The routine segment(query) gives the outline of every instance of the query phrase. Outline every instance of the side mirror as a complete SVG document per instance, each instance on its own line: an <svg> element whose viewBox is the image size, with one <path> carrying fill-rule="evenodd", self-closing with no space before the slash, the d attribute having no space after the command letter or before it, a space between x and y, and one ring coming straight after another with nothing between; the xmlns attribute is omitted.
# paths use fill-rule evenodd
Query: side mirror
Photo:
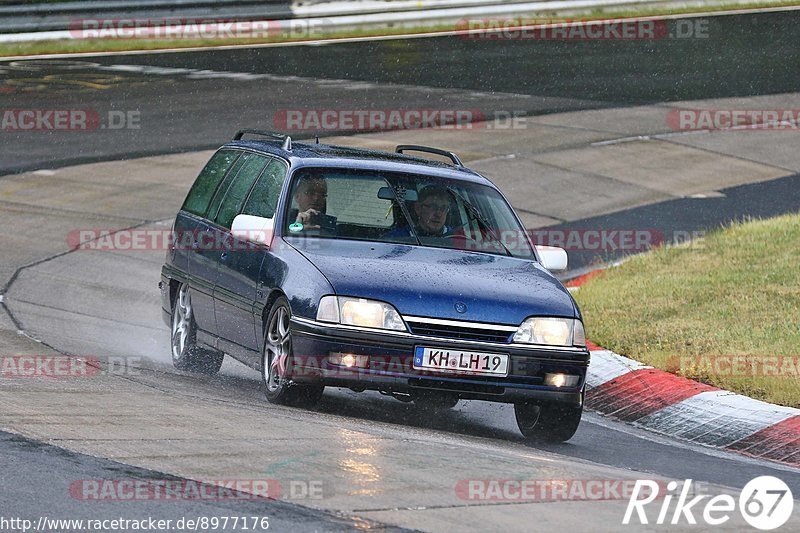
<svg viewBox="0 0 800 533"><path fill-rule="evenodd" d="M562 248L549 246L537 245L536 250L540 258L542 266L550 271L565 270L568 264L568 259L566 251Z"/></svg>
<svg viewBox="0 0 800 533"><path fill-rule="evenodd" d="M231 233L239 239L262 244L268 247L271 246L274 233L274 220L271 218L267 218L250 215L240 214L233 219Z"/></svg>

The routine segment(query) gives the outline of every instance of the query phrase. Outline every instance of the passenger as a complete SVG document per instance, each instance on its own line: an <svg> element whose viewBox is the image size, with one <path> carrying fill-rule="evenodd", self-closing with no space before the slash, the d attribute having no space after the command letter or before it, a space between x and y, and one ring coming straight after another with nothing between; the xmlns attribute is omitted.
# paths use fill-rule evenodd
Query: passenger
<svg viewBox="0 0 800 533"><path fill-rule="evenodd" d="M424 188L418 195L418 200L412 205L416 217L415 231L418 237L446 237L452 233L452 229L446 225L450 207L450 194L445 187L432 185ZM413 237L410 227L406 226L391 230L384 235L389 238L402 237Z"/></svg>

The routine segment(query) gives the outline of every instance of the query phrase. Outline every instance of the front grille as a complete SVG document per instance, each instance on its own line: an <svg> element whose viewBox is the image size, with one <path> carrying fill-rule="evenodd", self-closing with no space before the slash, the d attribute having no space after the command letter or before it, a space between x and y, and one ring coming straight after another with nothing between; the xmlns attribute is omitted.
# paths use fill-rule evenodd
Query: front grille
<svg viewBox="0 0 800 533"><path fill-rule="evenodd" d="M407 322L413 334L462 340L501 343L509 343L514 332L492 328L492 325L487 324L486 327L473 327L465 325L445 324L413 321L413 319L406 319Z"/></svg>

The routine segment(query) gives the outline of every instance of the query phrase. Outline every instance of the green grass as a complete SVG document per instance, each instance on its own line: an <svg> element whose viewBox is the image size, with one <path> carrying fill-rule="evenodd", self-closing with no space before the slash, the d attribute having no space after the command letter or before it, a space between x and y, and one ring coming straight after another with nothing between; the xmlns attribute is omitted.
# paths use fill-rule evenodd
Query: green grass
<svg viewBox="0 0 800 533"><path fill-rule="evenodd" d="M800 359L800 216L796 214L771 219L740 223L712 232L692 244L659 249L637 256L589 281L575 294L586 321L588 337L595 343L647 364L723 388L778 404L800 407L800 379L794 366L781 366L777 372L749 371L747 365L730 373L725 365L713 364L728 361L725 356L742 356L739 363L762 364L770 357L779 356L782 365Z"/></svg>
<svg viewBox="0 0 800 533"><path fill-rule="evenodd" d="M264 39L233 38L229 39L199 39L193 40L177 39L71 39L7 43L0 43L0 58L23 55L56 54L136 50L151 50L173 48L205 47L229 45L247 45L322 39L323 38L350 38L380 35L391 35L451 31L455 29L454 24L442 24L432 26L337 30L315 36L308 39L297 39L286 37L279 37ZM778 1L766 1L744 6L735 3L710 6L698 6L678 8L659 8L621 9L595 10L591 14L569 15L561 15L557 13L538 13L508 18L520 18L524 20L545 20L552 22L563 20L594 20L598 19L683 14L720 11L735 9L751 9L788 6L796 5L796 0Z"/></svg>

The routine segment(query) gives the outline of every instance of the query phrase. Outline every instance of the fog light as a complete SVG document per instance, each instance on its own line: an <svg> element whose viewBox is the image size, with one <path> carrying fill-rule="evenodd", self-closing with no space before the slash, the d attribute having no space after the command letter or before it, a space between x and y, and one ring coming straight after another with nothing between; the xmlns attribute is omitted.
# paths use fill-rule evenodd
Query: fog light
<svg viewBox="0 0 800 533"><path fill-rule="evenodd" d="M367 356L351 354L347 353L331 352L329 356L330 363L349 368L357 367L362 368L366 367L368 360Z"/></svg>
<svg viewBox="0 0 800 533"><path fill-rule="evenodd" d="M578 384L580 377L575 375L571 375L560 373L546 373L544 380L545 385L555 387L573 387Z"/></svg>

